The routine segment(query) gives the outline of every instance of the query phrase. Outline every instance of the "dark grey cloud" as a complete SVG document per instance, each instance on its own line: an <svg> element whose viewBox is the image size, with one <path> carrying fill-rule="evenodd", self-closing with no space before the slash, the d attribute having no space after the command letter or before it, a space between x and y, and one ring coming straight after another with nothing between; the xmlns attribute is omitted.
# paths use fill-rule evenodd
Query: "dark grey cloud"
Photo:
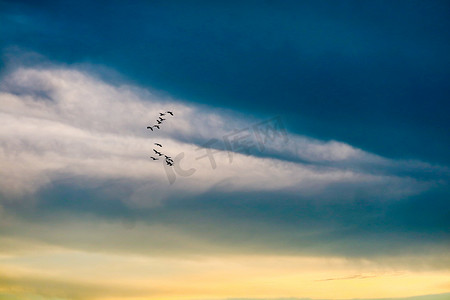
<svg viewBox="0 0 450 300"><path fill-rule="evenodd" d="M2 235L42 243L92 251L161 255L190 255L259 254L334 256L346 257L354 260L365 259L387 266L398 266L414 269L449 269L450 263L447 253L449 240L448 203L449 190L435 191L405 199L381 202L359 195L353 198L337 197L333 199L321 199L317 197L302 197L279 192L227 193L213 190L203 194L190 197L180 195L163 202L161 206L144 209L130 206L128 200L134 185L118 181L100 184L92 188L64 185L51 187L40 193L34 206L20 207L16 205L4 206L5 214L13 213L18 219L12 219L9 227L3 229ZM429 199L433 199L433 204L426 207ZM104 194L104 189L110 190L109 194ZM96 242L101 236L101 243Z"/></svg>

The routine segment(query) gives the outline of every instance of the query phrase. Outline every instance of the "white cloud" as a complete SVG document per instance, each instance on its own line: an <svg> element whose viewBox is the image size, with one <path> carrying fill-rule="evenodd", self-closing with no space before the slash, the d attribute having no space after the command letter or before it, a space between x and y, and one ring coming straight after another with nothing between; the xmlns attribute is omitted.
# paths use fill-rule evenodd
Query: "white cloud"
<svg viewBox="0 0 450 300"><path fill-rule="evenodd" d="M187 193L199 193L214 187L225 190L272 190L285 189L300 193L319 193L327 185L339 183L381 186L386 191L392 190L391 195L399 196L418 192L427 187L428 183L393 175L374 174L352 167L356 163L390 163L389 161L337 141L322 141L302 136L288 134L287 143L280 137L263 145L266 157L233 153L231 163L228 151L221 151L213 154L217 167L213 168L208 158L197 159L207 152L195 143L207 142L211 137L220 140L235 129L241 129L252 126L252 122L233 114L157 96L145 90L125 85L116 87L78 70L59 68L36 69L20 68L4 77L0 87L0 154L1 170L0 187L3 193L9 195L19 195L30 194L64 176L95 180L124 179L142 183L130 200L140 205L152 205L181 190ZM182 168L195 170L192 175L183 177L177 168L165 169L161 161L153 162L149 160L155 141L164 145L163 150L173 157L182 152L186 155L180 163ZM161 129L150 132L144 128L157 118L159 111L174 110L175 117L168 116ZM169 184L170 173L176 179L173 185ZM290 162L279 157L291 158ZM147 196L151 192L153 201ZM294 162L302 159L305 163Z"/></svg>

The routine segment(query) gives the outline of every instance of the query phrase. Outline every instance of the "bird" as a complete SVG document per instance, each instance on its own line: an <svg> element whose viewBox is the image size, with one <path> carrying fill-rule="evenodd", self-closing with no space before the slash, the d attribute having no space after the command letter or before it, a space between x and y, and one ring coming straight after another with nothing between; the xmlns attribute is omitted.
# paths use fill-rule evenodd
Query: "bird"
<svg viewBox="0 0 450 300"><path fill-rule="evenodd" d="M151 129L149 130L153 131L153 128L150 126L148 126L147 129Z"/></svg>
<svg viewBox="0 0 450 300"><path fill-rule="evenodd" d="M159 154L161 153L154 149L152 150L156 153L154 154ZM160 154L160 156L161 156L161 155Z"/></svg>
<svg viewBox="0 0 450 300"><path fill-rule="evenodd" d="M160 129L159 125L155 125L152 127L155 127L159 129Z"/></svg>
<svg viewBox="0 0 450 300"><path fill-rule="evenodd" d="M162 145L158 143L153 143L156 145L160 147L162 147Z"/></svg>
<svg viewBox="0 0 450 300"><path fill-rule="evenodd" d="M159 113L160 116L164 116L166 114L162 113Z"/></svg>
<svg viewBox="0 0 450 300"><path fill-rule="evenodd" d="M160 122L164 121L166 119L159 117Z"/></svg>
<svg viewBox="0 0 450 300"><path fill-rule="evenodd" d="M169 161L166 160L167 165L172 166L173 164Z"/></svg>
<svg viewBox="0 0 450 300"><path fill-rule="evenodd" d="M151 157L149 157L153 160L159 160L157 158Z"/></svg>
<svg viewBox="0 0 450 300"><path fill-rule="evenodd" d="M173 116L173 112L169 111L166 112L171 115L172 116Z"/></svg>
<svg viewBox="0 0 450 300"><path fill-rule="evenodd" d="M162 122L163 121L157 120L157 124L161 124Z"/></svg>
<svg viewBox="0 0 450 300"><path fill-rule="evenodd" d="M166 155L163 156L165 156L167 160L171 160L171 157Z"/></svg>

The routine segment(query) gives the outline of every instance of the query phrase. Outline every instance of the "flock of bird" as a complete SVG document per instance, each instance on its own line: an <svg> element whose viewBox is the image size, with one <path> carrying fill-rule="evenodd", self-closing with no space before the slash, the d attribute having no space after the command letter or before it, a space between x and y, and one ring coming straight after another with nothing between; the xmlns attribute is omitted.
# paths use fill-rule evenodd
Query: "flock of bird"
<svg viewBox="0 0 450 300"><path fill-rule="evenodd" d="M173 116L173 112L169 111L168 111L165 113L159 113L159 118L155 121L158 123L152 126L147 126L147 129L150 129L151 131L155 130L153 128L161 129L160 128L160 123L161 125L163 121L167 119L162 118L162 116L165 116L166 113L169 114L172 116Z"/></svg>
<svg viewBox="0 0 450 300"><path fill-rule="evenodd" d="M173 112L169 111L165 112L167 113L159 113L159 117L156 121L157 124L156 124L152 126L147 126L147 129L149 129L152 131L154 131L153 127L154 128L160 129L160 125L167 119L161 118L167 114L171 115L172 117L174 116ZM158 157L162 157L163 156L165 157L165 161L168 166L173 166L173 162L174 163L171 157L155 149L152 150L155 152L155 156L158 155ZM158 160L160 159L152 156L150 157L153 161ZM162 145L159 143L153 143L157 146L161 148L162 148Z"/></svg>

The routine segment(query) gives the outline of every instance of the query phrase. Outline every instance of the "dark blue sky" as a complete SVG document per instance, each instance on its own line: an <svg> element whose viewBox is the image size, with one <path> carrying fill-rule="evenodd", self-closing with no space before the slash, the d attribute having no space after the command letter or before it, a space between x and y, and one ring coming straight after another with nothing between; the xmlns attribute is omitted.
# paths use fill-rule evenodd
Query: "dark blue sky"
<svg viewBox="0 0 450 300"><path fill-rule="evenodd" d="M450 4L446 1L282 1L211 2L157 1L128 2L114 1L2 1L1 6L1 49L4 56L3 65L16 51L35 51L53 62L71 63L90 63L110 67L135 84L164 91L176 97L217 107L224 107L260 116L279 114L284 116L290 131L324 139L336 139L381 155L394 158L411 158L446 164L450 163L450 119L447 115L450 107Z"/></svg>

